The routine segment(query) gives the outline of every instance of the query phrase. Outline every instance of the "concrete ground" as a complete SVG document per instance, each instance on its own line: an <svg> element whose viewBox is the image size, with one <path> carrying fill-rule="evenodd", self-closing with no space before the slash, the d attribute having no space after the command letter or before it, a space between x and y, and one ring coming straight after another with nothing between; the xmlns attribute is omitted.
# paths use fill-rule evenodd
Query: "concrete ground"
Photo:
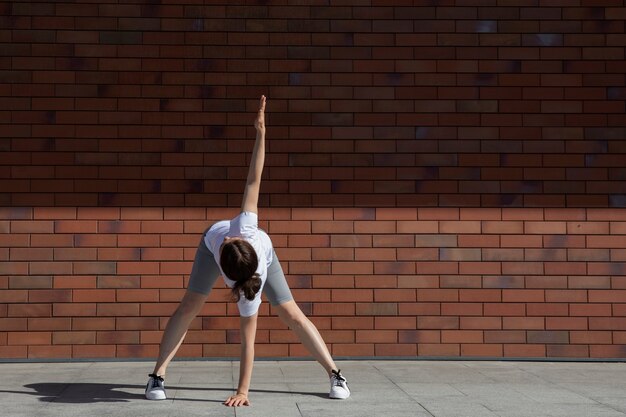
<svg viewBox="0 0 626 417"><path fill-rule="evenodd" d="M432 361L344 361L340 363L354 395L345 401L327 399L328 382L325 374L316 363L307 361L258 361L255 365L249 407L229 408L222 405L223 400L232 393L238 379L238 363L227 361L178 361L171 364L166 381L168 399L163 401L148 401L143 398L144 388L152 363L142 362L4 363L0 363L0 415L13 417L28 416L117 416L121 417L160 416L270 416L274 417L317 416L424 416L451 417L534 416L592 417L626 416L626 363L560 362Z"/></svg>

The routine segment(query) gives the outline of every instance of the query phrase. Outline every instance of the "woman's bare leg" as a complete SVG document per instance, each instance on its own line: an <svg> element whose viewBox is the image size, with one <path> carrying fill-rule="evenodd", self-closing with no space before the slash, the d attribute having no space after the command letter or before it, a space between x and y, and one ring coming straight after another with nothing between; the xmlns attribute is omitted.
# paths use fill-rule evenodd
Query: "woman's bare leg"
<svg viewBox="0 0 626 417"><path fill-rule="evenodd" d="M178 307L168 322L161 341L158 358L153 373L160 376L165 375L166 369L172 359L182 343L191 322L198 314L202 308L207 297L207 295L187 290Z"/></svg>
<svg viewBox="0 0 626 417"><path fill-rule="evenodd" d="M321 335L315 326L304 314L294 300L292 300L278 306L274 306L280 318L286 324L295 332L301 342L312 355L324 368L330 376L332 370L338 370Z"/></svg>

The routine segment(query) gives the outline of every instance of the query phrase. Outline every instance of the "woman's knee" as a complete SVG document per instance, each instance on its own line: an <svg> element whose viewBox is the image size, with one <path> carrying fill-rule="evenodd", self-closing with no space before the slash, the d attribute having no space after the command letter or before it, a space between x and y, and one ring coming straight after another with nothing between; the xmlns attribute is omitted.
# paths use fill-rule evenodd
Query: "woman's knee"
<svg viewBox="0 0 626 417"><path fill-rule="evenodd" d="M296 327L303 326L308 320L304 314L294 301L289 302L279 306L279 314L282 320L290 327Z"/></svg>
<svg viewBox="0 0 626 417"><path fill-rule="evenodd" d="M199 313L202 308L207 297L207 295L205 295L188 291L183 298L180 303L176 311L176 314L187 316L191 316L195 317Z"/></svg>

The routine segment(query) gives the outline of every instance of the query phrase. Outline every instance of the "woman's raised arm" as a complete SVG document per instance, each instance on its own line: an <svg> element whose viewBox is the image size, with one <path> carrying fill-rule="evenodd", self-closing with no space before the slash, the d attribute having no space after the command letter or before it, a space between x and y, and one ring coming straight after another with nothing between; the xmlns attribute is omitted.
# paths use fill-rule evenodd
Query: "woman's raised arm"
<svg viewBox="0 0 626 417"><path fill-rule="evenodd" d="M266 97L263 95L260 100L259 109L254 124L256 131L256 139L250 165L242 203L242 211L246 211L258 213L258 201L261 179L264 165L265 153L265 113Z"/></svg>

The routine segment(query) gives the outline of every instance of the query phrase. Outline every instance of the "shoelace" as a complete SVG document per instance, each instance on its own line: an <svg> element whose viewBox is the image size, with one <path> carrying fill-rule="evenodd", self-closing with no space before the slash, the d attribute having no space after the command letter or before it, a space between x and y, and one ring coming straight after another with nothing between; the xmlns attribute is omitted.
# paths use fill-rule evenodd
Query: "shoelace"
<svg viewBox="0 0 626 417"><path fill-rule="evenodd" d="M347 380L341 375L340 370L334 371L336 370L332 370L332 372L334 379L334 385L337 386L342 386L342 382L344 382Z"/></svg>
<svg viewBox="0 0 626 417"><path fill-rule="evenodd" d="M164 378L155 374L149 374L149 377L153 378L151 389L152 388L159 386L158 382L157 381L163 382L164 380Z"/></svg>

